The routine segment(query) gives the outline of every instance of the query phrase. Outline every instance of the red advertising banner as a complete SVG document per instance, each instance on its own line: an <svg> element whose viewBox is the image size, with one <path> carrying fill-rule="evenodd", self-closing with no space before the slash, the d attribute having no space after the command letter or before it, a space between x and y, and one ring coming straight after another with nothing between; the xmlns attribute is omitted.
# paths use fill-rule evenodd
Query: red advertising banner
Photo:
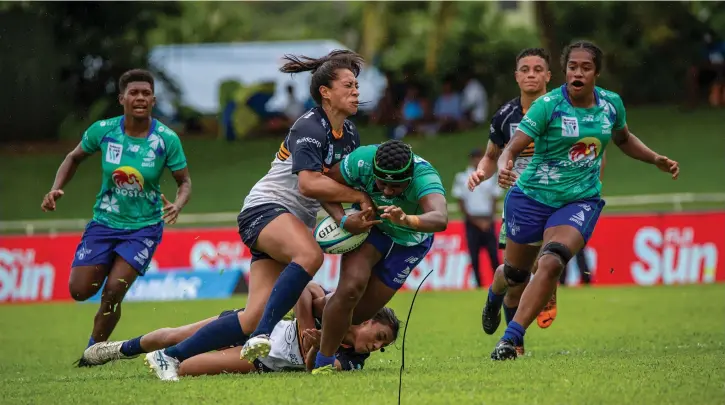
<svg viewBox="0 0 725 405"><path fill-rule="evenodd" d="M725 252L725 212L651 215L609 215L601 218L585 251L594 285L639 285L712 283L725 280L725 266L719 256ZM81 234L73 233L53 236L0 236L0 303L69 300L68 283L71 262ZM244 246L234 228L215 228L211 229L168 229L153 259L150 272L192 271L215 271L241 269L246 278L251 257L248 248ZM433 249L420 265L410 275L403 289L415 289L429 271L434 270L422 290L450 290L467 289L474 286L463 226L460 221L452 221L445 232L437 234ZM339 274L340 256L328 255L315 279L327 288L335 289ZM481 251L481 267L485 282L489 284L492 277L489 258ZM569 264L568 284L578 284L578 273L574 259Z"/></svg>

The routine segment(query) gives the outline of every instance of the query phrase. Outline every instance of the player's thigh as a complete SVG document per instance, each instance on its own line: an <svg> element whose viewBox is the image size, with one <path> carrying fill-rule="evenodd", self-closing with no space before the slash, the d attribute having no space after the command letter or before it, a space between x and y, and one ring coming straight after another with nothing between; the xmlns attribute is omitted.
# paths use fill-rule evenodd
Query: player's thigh
<svg viewBox="0 0 725 405"><path fill-rule="evenodd" d="M239 348L229 348L222 350L209 352L189 358L181 363L178 374L181 376L215 375L225 373L229 373L244 374L254 372L257 370L253 363L239 359Z"/></svg>
<svg viewBox="0 0 725 405"><path fill-rule="evenodd" d="M564 206L556 210L547 221L544 236L544 246L550 242L567 243L572 250L572 256L582 249L591 237L605 204L604 200L595 198L571 203Z"/></svg>
<svg viewBox="0 0 725 405"><path fill-rule="evenodd" d="M116 255L114 249L119 241L115 230L104 226L94 221L89 221L74 254L69 282L69 290L74 300L83 301L91 297L100 289L110 270Z"/></svg>
<svg viewBox="0 0 725 405"><path fill-rule="evenodd" d="M280 275L285 268L285 264L281 263L270 258L253 260L250 266L250 271L248 284L248 296L244 311L240 311L238 314L242 328L245 333L250 333L256 329L258 323L261 318L270 295L275 284Z"/></svg>
<svg viewBox="0 0 725 405"><path fill-rule="evenodd" d="M323 263L323 252L315 240L311 231L304 223L285 208L277 204L266 204L261 206L250 208L241 212L238 218L239 232L243 241L250 249L264 254L281 263L289 263L293 261L301 266L313 276Z"/></svg>
<svg viewBox="0 0 725 405"><path fill-rule="evenodd" d="M360 247L350 252L343 254L341 260L341 271L336 294L351 294L359 297L364 292L370 278L374 266L382 259L383 255L377 247L370 241L366 240ZM374 237L375 227L370 235Z"/></svg>
<svg viewBox="0 0 725 405"><path fill-rule="evenodd" d="M364 294L360 300L353 315L353 323L358 324L372 318L376 312L386 305L399 289L403 286L409 275L419 264L431 249L435 236L431 236L416 246L405 246L393 244L373 268L373 275L369 281Z"/></svg>
<svg viewBox="0 0 725 405"><path fill-rule="evenodd" d="M543 239L547 221L554 211L554 209L538 202L527 196L517 187L513 187L506 196L505 207L505 221L506 243L504 255L505 263L514 268L530 271L536 259L540 244Z"/></svg>
<svg viewBox="0 0 725 405"><path fill-rule="evenodd" d="M392 299L397 292L399 288L392 288L375 274L369 280L365 292L359 301L353 312L352 325L358 325L370 319Z"/></svg>

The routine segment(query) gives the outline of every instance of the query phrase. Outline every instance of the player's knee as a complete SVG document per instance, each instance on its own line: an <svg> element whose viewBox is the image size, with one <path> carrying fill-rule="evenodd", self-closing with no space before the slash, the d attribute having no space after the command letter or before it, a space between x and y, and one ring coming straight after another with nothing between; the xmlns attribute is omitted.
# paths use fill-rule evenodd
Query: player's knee
<svg viewBox="0 0 725 405"><path fill-rule="evenodd" d="M86 285L79 283L70 281L69 284L69 291L72 298L76 301L80 302L85 301L92 297L99 290L100 286Z"/></svg>
<svg viewBox="0 0 725 405"><path fill-rule="evenodd" d="M324 256L321 249L317 248L318 249L307 249L303 250L292 258L292 261L304 268L306 272L312 276L314 276L318 270L322 265L324 260Z"/></svg>
<svg viewBox="0 0 725 405"><path fill-rule="evenodd" d="M543 248L537 264L538 268L537 274L541 274L545 273L549 276L553 277L557 277L572 257L573 255L570 249L564 244L557 242L548 242Z"/></svg>
<svg viewBox="0 0 725 405"><path fill-rule="evenodd" d="M352 308L357 304L365 292L368 283L368 279L358 278L351 278L347 279L341 280L333 296L335 300Z"/></svg>
<svg viewBox="0 0 725 405"><path fill-rule="evenodd" d="M509 287L513 287L527 282L530 277L530 271L527 269L521 269L514 267L507 263L504 263L503 268L503 274L507 283Z"/></svg>
<svg viewBox="0 0 725 405"><path fill-rule="evenodd" d="M101 300L105 302L114 303L120 303L125 295L127 291L130 286L128 283L120 281L115 281L107 280L106 284L103 290Z"/></svg>

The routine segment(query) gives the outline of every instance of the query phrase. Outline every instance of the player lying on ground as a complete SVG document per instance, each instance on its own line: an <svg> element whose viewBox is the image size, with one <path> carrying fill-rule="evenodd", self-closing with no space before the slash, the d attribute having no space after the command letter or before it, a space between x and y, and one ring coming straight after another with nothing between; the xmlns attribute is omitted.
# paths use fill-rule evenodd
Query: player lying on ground
<svg viewBox="0 0 725 405"><path fill-rule="evenodd" d="M334 51L318 59L287 55L281 71L288 73L312 72L310 94L318 105L304 114L294 123L273 160L267 174L256 183L247 195L237 220L240 237L252 254L249 275L249 292L244 317L223 317L207 324L190 337L164 351L168 361L178 362L220 347L228 346L243 340L247 341L241 352L248 360L266 356L270 348L268 336L282 317L292 309L305 287L322 265L324 256L312 233L320 206L319 201L358 202L363 206L363 214L350 216L350 227L357 227L360 234L374 224L364 220L364 212L372 212L372 201L363 193L338 183L322 174L360 144L359 135L355 127L347 118L357 112L359 95L357 80L363 61L360 56L350 51Z"/></svg>
<svg viewBox="0 0 725 405"><path fill-rule="evenodd" d="M428 253L433 243L433 233L445 231L448 221L445 193L439 174L432 165L413 153L409 145L397 140L391 140L379 145L364 146L357 149L330 170L327 175L338 182L367 193L380 210L379 218L382 222L374 226L366 240L359 248L342 256L341 273L336 292L330 299L325 310L320 351L317 356L314 373L333 371L336 350L349 327L368 319L387 304L404 283L410 273ZM347 225L344 210L340 204L322 203L324 207L343 228Z"/></svg>
<svg viewBox="0 0 725 405"><path fill-rule="evenodd" d="M84 354L85 361L93 365L100 365L111 361L134 358L143 353L148 353L147 362L162 380L177 380L179 376L215 375L222 373L240 373L302 370L306 368L312 368L320 337L319 327L326 302L329 296L319 284L310 281L294 308L295 320L281 320L273 330L274 344L268 356L260 358L251 363L238 357L239 349L234 347L243 345L244 341L210 352L195 356L180 363L175 373L162 368L163 360L158 351L184 340L205 325L221 317L243 315L244 309L225 311L218 316L175 328L163 328L127 341L97 343L86 350ZM384 308L359 326L350 327L336 353L335 367L339 370L353 370L362 369L369 353L379 350L390 344L397 338L400 323L392 309ZM305 330L305 325L313 325Z"/></svg>
<svg viewBox="0 0 725 405"><path fill-rule="evenodd" d="M653 165L677 179L679 172L678 163L655 153L629 131L626 121L626 112L621 99L616 93L596 87L595 83L601 69L603 54L597 46L587 41L579 41L568 46L562 54L562 66L565 71L567 83L539 98L534 102L498 160L498 182L504 188L513 187L506 197L505 210L507 233L504 274L509 285L522 284L530 278L530 270L537 262L537 273L522 294L518 310L491 354L493 360L515 359L517 355L516 347L522 344L525 331L550 299L557 285L560 274L569 261L589 240L605 203L601 196L600 174L602 154L611 139L626 155ZM535 145L533 158L519 178L513 169L513 161L532 141ZM529 244L543 240L541 248Z"/></svg>
<svg viewBox="0 0 725 405"><path fill-rule="evenodd" d="M77 147L68 154L58 169L51 191L45 195L41 207L45 211L55 211L57 202L64 194L63 188L70 182L78 167L86 158L96 153L101 153L102 182L93 209L93 218L87 225L75 253L69 280L70 294L75 301L86 301L103 288L100 305L94 319L92 332L87 347L108 339L121 317L121 305L126 293L138 276L143 277L162 238L165 222L172 225L191 196L191 182L186 160L179 137L165 125L151 116L155 102L153 77L148 71L136 69L124 73L119 80L119 102L123 107L123 116L97 121L87 129ZM170 203L161 193L160 178L167 167L178 185L175 203ZM81 358L77 365L86 367Z"/></svg>

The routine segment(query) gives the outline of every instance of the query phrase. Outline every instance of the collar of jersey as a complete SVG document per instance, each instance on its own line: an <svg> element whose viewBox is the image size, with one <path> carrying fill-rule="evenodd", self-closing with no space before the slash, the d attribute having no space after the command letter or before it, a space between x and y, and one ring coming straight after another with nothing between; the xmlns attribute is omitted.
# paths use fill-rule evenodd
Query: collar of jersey
<svg viewBox="0 0 725 405"><path fill-rule="evenodd" d="M561 91L566 100L572 107L577 108L579 108L572 105L570 97L568 91L566 87L566 83L561 86ZM595 105L593 108L599 107L600 99L599 93L596 90L596 85L593 91L595 98Z"/></svg>
<svg viewBox="0 0 725 405"><path fill-rule="evenodd" d="M151 124L149 128L149 131L146 137L150 136L155 130L157 125L157 120L153 118L151 118ZM125 118L126 117L122 116L119 122L119 125L122 132L122 134L126 135L125 132ZM129 138L133 138L135 137L131 137Z"/></svg>

